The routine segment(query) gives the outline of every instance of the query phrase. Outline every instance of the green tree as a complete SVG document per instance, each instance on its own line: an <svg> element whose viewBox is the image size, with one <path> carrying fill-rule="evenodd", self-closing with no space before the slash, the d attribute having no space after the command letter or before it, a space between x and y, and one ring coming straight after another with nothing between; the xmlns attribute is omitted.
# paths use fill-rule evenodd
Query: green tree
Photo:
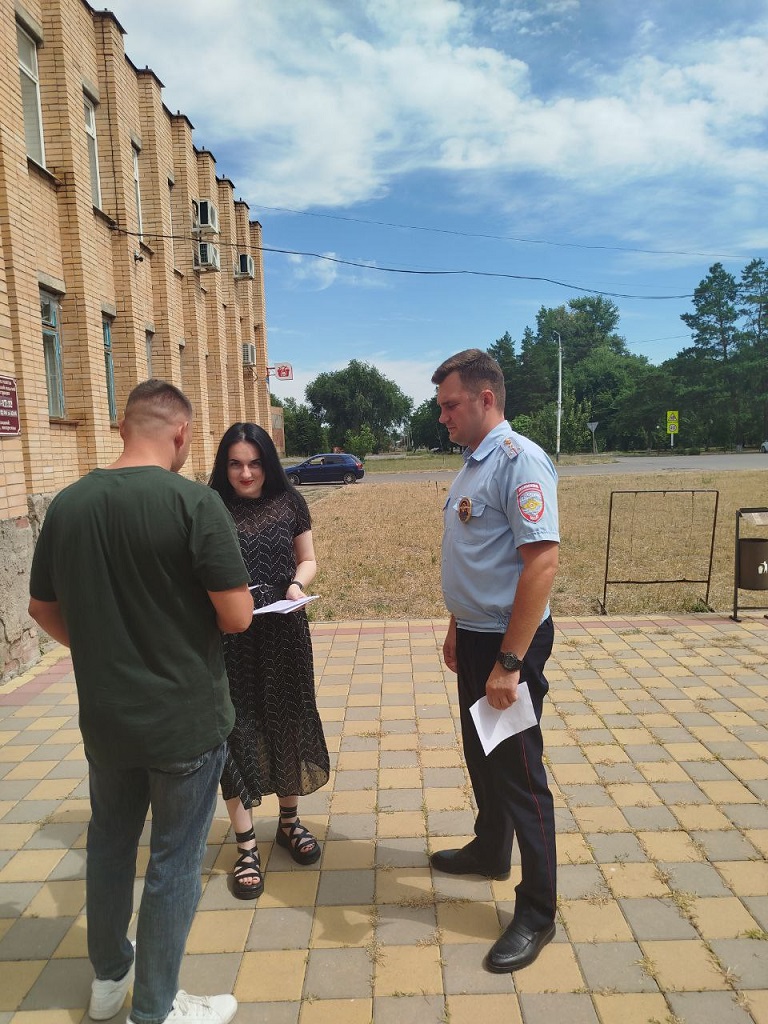
<svg viewBox="0 0 768 1024"><path fill-rule="evenodd" d="M376 438L367 423L364 423L357 433L350 430L346 432L345 441L345 450L363 460L369 454L374 451L376 443Z"/></svg>
<svg viewBox="0 0 768 1024"><path fill-rule="evenodd" d="M377 450L387 446L392 432L402 425L410 415L413 401L405 395L395 383L387 378L375 366L353 359L345 369L322 373L306 387L306 397L312 412L322 422L328 424L329 437L332 444L343 445L348 431L358 434L363 424L367 423L375 438Z"/></svg>
<svg viewBox="0 0 768 1024"><path fill-rule="evenodd" d="M412 414L410 420L410 436L413 447L440 448L447 451L450 447L450 443L447 430L439 421L440 410L435 396L422 402Z"/></svg>
<svg viewBox="0 0 768 1024"><path fill-rule="evenodd" d="M695 346L704 353L726 363L738 339L738 287L735 277L727 272L719 262L709 268L708 274L695 289L693 299L694 312L682 314L681 318L691 330Z"/></svg>
<svg viewBox="0 0 768 1024"><path fill-rule="evenodd" d="M300 404L293 398L287 398L283 407L286 448L286 455L310 455L327 450L328 446L328 441L326 433L319 420L306 405Z"/></svg>
<svg viewBox="0 0 768 1024"><path fill-rule="evenodd" d="M504 375L506 392L505 411L507 418L514 415L515 409L515 396L518 385L518 364L515 351L515 343L507 330L504 335L491 345L487 350L488 354L498 362Z"/></svg>

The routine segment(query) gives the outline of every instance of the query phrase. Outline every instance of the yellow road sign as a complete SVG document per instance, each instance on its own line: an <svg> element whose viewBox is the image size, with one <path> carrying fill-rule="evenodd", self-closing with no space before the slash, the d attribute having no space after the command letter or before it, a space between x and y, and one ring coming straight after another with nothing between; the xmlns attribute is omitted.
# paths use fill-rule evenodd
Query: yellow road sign
<svg viewBox="0 0 768 1024"><path fill-rule="evenodd" d="M667 411L666 415L667 419L667 434L673 434L679 432L679 416L678 411L674 410L675 411Z"/></svg>

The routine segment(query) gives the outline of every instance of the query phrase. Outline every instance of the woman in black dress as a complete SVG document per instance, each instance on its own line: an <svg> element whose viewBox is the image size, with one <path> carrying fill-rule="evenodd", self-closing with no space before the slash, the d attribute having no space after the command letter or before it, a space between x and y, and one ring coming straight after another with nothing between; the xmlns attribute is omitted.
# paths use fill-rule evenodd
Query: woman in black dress
<svg viewBox="0 0 768 1024"><path fill-rule="evenodd" d="M320 845L298 818L298 796L314 792L329 780L329 758L315 697L312 648L308 621L304 608L287 614L271 613L256 615L246 633L223 636L225 659L236 717L221 785L240 854L234 868L233 894L240 899L256 899L265 888L250 808L261 803L263 794L276 793L281 807L275 842L287 849L297 864L314 864L321 855ZM305 499L289 484L271 437L254 423L235 423L221 439L209 484L221 495L235 523L245 563L250 575L256 608L280 599L299 599L317 572L309 512Z"/></svg>

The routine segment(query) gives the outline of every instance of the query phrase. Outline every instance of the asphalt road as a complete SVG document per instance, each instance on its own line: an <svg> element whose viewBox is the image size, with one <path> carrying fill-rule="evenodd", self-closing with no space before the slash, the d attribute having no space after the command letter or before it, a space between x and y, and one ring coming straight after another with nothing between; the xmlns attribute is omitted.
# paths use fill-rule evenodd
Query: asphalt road
<svg viewBox="0 0 768 1024"><path fill-rule="evenodd" d="M615 461L595 464L575 465L558 465L558 476L583 476L632 474L670 472L695 472L768 469L768 454L752 453L733 453L705 454L697 456L660 456L616 457ZM361 483L376 484L406 482L451 481L456 471L446 470L428 470L398 473L367 473Z"/></svg>

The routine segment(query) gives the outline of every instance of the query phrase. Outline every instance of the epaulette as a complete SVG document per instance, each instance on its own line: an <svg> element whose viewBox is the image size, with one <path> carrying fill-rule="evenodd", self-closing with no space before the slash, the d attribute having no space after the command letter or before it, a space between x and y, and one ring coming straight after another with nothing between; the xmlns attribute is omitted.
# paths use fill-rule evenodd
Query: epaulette
<svg viewBox="0 0 768 1024"><path fill-rule="evenodd" d="M511 437L505 437L501 443L500 446L510 460L514 459L521 453L522 449L520 446L516 445Z"/></svg>

